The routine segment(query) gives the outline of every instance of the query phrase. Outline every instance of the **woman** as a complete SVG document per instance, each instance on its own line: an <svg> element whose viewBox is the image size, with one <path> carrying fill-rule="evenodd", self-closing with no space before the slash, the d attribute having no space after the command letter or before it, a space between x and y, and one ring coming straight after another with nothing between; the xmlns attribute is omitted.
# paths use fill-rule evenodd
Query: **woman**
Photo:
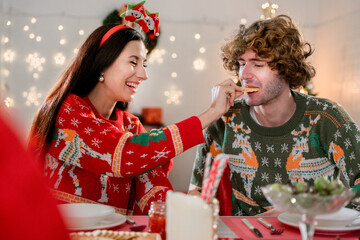
<svg viewBox="0 0 360 240"><path fill-rule="evenodd" d="M140 83L147 79L145 46L141 34L128 26L110 24L99 27L87 39L80 49L74 61L63 74L42 105L33 122L31 133L31 148L45 155L47 173L53 186L53 193L57 199L66 202L83 202L100 203L113 206L120 214L146 214L152 201L165 200L166 191L173 189L166 175L170 169L170 160L175 156L204 141L202 130L228 110L239 93L240 88L229 79L217 86L218 93L208 110L196 117L191 117L183 121L162 129L153 130L147 133L138 118L123 110L133 98Z"/></svg>

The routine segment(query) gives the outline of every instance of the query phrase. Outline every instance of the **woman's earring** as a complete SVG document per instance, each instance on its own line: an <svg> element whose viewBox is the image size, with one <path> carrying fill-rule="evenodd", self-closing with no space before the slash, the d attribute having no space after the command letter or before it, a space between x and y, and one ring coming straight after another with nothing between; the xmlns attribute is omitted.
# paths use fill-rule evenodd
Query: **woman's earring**
<svg viewBox="0 0 360 240"><path fill-rule="evenodd" d="M104 82L105 78L104 80L104 74L102 73L99 78L98 80L101 82Z"/></svg>

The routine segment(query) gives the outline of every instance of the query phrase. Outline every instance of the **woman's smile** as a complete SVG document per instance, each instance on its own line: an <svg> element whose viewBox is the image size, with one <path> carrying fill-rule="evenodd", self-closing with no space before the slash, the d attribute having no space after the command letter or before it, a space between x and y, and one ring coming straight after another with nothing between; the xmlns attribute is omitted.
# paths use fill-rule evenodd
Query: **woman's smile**
<svg viewBox="0 0 360 240"><path fill-rule="evenodd" d="M127 81L125 84L132 92L136 93L137 88L141 82L142 81Z"/></svg>

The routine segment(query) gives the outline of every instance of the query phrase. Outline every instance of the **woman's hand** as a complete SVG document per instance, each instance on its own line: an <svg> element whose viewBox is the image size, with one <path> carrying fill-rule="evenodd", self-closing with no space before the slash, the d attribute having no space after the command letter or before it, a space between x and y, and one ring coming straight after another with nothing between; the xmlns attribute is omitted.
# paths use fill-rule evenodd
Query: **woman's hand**
<svg viewBox="0 0 360 240"><path fill-rule="evenodd" d="M210 108L202 114L198 116L202 124L202 127L205 128L209 125L214 121L218 119L225 113L226 113L233 104L235 99L243 95L242 88L236 85L232 79L228 79L213 87L212 92L212 102Z"/></svg>
<svg viewBox="0 0 360 240"><path fill-rule="evenodd" d="M242 95L243 95L242 88L236 85L232 79L228 79L213 87L212 92L212 102L211 107L212 107L218 110L220 114L220 116L227 112L232 105L233 107L233 104L234 100Z"/></svg>

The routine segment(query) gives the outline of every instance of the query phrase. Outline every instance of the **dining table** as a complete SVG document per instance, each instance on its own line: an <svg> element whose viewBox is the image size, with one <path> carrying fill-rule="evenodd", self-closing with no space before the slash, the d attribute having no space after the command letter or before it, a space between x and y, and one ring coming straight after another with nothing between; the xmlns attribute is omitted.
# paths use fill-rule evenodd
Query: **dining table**
<svg viewBox="0 0 360 240"><path fill-rule="evenodd" d="M277 240L285 239L288 240L297 240L301 239L301 234L298 228L293 227L285 224L279 221L277 217L262 217L272 224L274 228L284 228L284 230L281 234L275 235L271 234L269 229L264 226L258 222L257 217L253 216L249 217L243 216L219 216L218 233L218 240L253 240L257 239L272 240L276 239ZM357 231L343 232L339 233L339 234L332 232L329 234L322 232L319 233L315 231L315 234L313 240L359 240L360 230L355 230ZM148 232L148 228L149 216L131 216L131 218L135 220L136 224L140 225L143 224L147 226L141 232ZM246 218L251 224L261 232L263 238L259 238L249 229L245 225L241 220ZM126 222L122 224L114 227L107 230L120 231L131 231L130 228L133 225Z"/></svg>

